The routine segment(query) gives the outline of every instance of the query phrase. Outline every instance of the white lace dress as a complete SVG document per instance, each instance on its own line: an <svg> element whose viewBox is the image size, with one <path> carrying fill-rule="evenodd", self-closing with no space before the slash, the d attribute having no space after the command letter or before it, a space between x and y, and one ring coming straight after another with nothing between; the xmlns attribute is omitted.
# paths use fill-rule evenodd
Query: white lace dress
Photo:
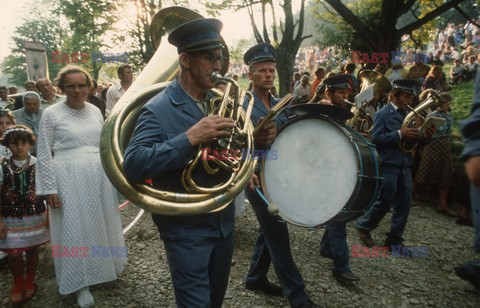
<svg viewBox="0 0 480 308"><path fill-rule="evenodd" d="M125 245L115 189L111 184L102 167L99 151L100 135L103 123L103 118L98 108L88 103L83 109L73 109L63 102L53 105L45 110L41 119L38 138L36 181L38 195L58 194L63 207L49 210L52 251L56 276L60 294L69 294L87 286L115 280L127 262ZM85 253L74 253L79 248Z"/></svg>

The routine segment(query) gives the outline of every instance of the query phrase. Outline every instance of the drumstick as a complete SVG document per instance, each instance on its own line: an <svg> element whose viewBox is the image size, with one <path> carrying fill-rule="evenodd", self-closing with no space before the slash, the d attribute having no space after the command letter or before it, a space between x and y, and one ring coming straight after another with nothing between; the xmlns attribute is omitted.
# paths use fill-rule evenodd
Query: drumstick
<svg viewBox="0 0 480 308"><path fill-rule="evenodd" d="M264 194L263 193L258 186L255 186L255 189L257 194L267 206L267 211L268 209L269 213L275 216L277 216L279 215L279 211L278 207L274 204L268 201Z"/></svg>
<svg viewBox="0 0 480 308"><path fill-rule="evenodd" d="M290 102L292 98L292 94L288 94L282 98L275 106L271 108L269 112L265 118L263 118L254 130L254 135L263 128L265 124L273 118L285 108Z"/></svg>

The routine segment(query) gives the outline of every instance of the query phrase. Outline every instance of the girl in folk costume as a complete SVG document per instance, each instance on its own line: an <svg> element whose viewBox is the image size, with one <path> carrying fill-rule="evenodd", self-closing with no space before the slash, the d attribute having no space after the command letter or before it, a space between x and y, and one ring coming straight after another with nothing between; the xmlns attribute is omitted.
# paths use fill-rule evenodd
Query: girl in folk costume
<svg viewBox="0 0 480 308"><path fill-rule="evenodd" d="M21 125L15 125L5 131L1 143L11 151L11 156L2 160L0 171L1 214L0 219L0 250L8 253L8 262L13 276L14 284L10 298L12 305L18 305L33 298L36 291L35 276L38 262L39 246L49 241L49 235L46 218L46 207L43 201L36 196L35 181L35 170L36 158L29 153L36 141L34 134L28 127ZM24 251L26 255L26 277L23 273L24 265L22 255Z"/></svg>

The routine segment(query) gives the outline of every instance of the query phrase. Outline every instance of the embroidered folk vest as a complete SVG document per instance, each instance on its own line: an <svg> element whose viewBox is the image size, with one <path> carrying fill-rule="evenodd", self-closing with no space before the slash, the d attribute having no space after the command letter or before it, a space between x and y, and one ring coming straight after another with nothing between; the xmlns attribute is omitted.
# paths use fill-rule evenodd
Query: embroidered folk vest
<svg viewBox="0 0 480 308"><path fill-rule="evenodd" d="M6 217L20 217L38 214L42 213L46 211L46 207L43 201L36 196L35 181L35 165L29 166L22 171L18 173L14 166L10 165L10 159L5 159L1 164L4 177L4 182L1 197L1 216Z"/></svg>

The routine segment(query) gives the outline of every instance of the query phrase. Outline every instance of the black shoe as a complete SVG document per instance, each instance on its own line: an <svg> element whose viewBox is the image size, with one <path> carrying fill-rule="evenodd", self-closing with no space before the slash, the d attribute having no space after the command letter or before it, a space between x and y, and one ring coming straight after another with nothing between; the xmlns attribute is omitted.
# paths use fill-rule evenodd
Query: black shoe
<svg viewBox="0 0 480 308"><path fill-rule="evenodd" d="M269 295L275 296L279 296L283 295L283 291L282 288L270 282L265 278L265 279L259 281L253 282L255 281L247 281L245 284L246 289L254 291L261 291L266 294Z"/></svg>
<svg viewBox="0 0 480 308"><path fill-rule="evenodd" d="M333 271L333 275L338 282L343 283L352 283L360 280L360 278L351 272L340 273L338 272Z"/></svg>
<svg viewBox="0 0 480 308"><path fill-rule="evenodd" d="M358 230L357 228L358 235L360 239L366 246L370 248L374 246L374 241L370 234L364 231Z"/></svg>
<svg viewBox="0 0 480 308"><path fill-rule="evenodd" d="M471 283L477 290L479 289L480 275L479 271L478 270L475 266L468 264L465 265L460 267L456 267L455 270L456 275L462 279L467 281Z"/></svg>
<svg viewBox="0 0 480 308"><path fill-rule="evenodd" d="M384 247L388 247L388 248L391 253L392 249L393 251L392 246L399 246L401 252L402 250L402 248L408 249L410 247L408 246L404 246L402 242L396 241L390 240L392 239L387 238L384 243Z"/></svg>
<svg viewBox="0 0 480 308"><path fill-rule="evenodd" d="M322 250L320 250L320 255L325 258L328 258L333 260L334 259L332 255L327 253Z"/></svg>
<svg viewBox="0 0 480 308"><path fill-rule="evenodd" d="M306 301L306 302L299 306L294 307L296 308L320 308L320 306L319 306L313 302L310 299Z"/></svg>
<svg viewBox="0 0 480 308"><path fill-rule="evenodd" d="M456 224L468 226L473 227L473 223L472 223L471 219L467 219L462 217L460 217L456 220Z"/></svg>

